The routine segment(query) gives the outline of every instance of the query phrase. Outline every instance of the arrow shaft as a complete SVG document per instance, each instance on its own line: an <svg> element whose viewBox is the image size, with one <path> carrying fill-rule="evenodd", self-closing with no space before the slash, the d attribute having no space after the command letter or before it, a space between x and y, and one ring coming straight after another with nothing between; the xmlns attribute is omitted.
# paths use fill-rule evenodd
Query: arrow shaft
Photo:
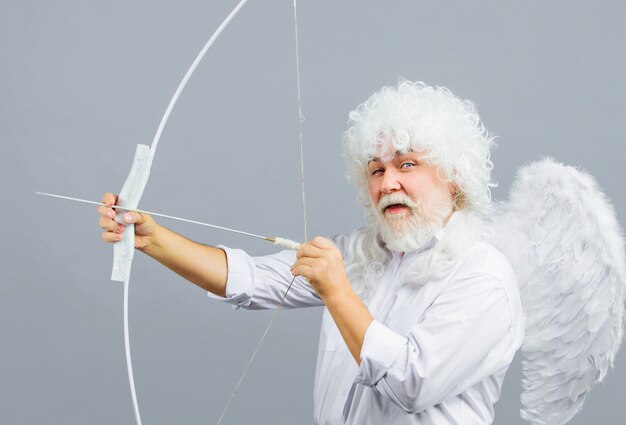
<svg viewBox="0 0 626 425"><path fill-rule="evenodd" d="M35 192L35 194L39 195L81 203L109 207L117 210L121 210L131 212L136 212L179 221L203 226L230 232L274 242L275 238L268 237L252 233L226 227L202 222L195 220L188 219L139 209L134 209L126 208L114 205L112 206L99 202L61 195L42 192Z"/></svg>

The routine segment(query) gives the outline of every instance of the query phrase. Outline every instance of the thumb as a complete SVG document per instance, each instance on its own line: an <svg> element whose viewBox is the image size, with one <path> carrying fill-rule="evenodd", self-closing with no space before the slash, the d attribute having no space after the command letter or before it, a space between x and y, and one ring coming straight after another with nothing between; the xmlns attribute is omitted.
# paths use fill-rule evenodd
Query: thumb
<svg viewBox="0 0 626 425"><path fill-rule="evenodd" d="M135 212L121 211L116 214L115 221L116 221L122 224L139 224L143 223L144 219L143 215L141 213Z"/></svg>

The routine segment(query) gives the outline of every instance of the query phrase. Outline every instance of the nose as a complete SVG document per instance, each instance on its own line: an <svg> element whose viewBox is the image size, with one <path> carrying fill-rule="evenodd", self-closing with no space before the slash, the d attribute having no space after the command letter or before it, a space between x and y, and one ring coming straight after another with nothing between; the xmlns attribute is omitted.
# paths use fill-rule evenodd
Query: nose
<svg viewBox="0 0 626 425"><path fill-rule="evenodd" d="M399 178L398 172L392 167L388 167L385 171L382 180L380 189L382 193L387 194L397 191L401 188L401 184Z"/></svg>

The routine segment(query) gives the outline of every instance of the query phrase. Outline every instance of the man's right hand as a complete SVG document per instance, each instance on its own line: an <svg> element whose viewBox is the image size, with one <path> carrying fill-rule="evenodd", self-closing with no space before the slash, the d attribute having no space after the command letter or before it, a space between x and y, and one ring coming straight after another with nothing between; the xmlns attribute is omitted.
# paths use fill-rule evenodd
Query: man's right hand
<svg viewBox="0 0 626 425"><path fill-rule="evenodd" d="M121 224L114 220L116 213L112 206L116 205L118 200L118 195L109 192L104 195L102 199L102 203L108 206L98 206L98 213L100 214L99 223L100 227L106 230L102 234L102 238L107 242L113 243L121 240L123 231L124 232L127 225ZM143 250L155 241L155 232L159 226L150 215L136 212L123 212L122 218L126 224L135 224L135 249Z"/></svg>

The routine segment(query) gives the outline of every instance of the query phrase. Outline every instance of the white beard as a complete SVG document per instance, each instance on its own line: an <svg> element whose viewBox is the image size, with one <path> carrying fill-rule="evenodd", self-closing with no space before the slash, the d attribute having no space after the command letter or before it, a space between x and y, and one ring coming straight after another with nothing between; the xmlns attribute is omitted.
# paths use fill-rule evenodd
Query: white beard
<svg viewBox="0 0 626 425"><path fill-rule="evenodd" d="M452 203L443 199L432 199L432 205L427 209L420 203L413 200L404 194L394 192L381 198L375 211L381 239L389 250L401 252L406 252L420 249L430 242L436 233L444 227L446 219L452 210ZM386 207L394 204L402 204L408 207L407 211L397 214L386 214L384 211Z"/></svg>

